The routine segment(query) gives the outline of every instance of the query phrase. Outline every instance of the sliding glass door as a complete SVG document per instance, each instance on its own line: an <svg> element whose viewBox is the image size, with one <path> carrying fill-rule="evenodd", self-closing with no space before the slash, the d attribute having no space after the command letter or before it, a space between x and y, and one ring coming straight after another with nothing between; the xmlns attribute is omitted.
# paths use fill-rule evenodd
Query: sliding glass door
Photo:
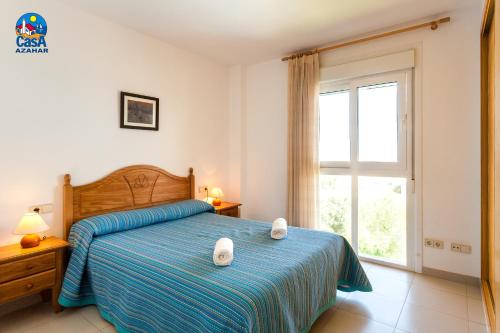
<svg viewBox="0 0 500 333"><path fill-rule="evenodd" d="M322 82L320 100L320 157L321 165L320 188L320 209L319 228L341 234L349 241L360 257L397 266L412 268L412 245L408 233L412 228L411 204L413 200L412 161L412 102L411 71L402 71L341 82Z"/></svg>

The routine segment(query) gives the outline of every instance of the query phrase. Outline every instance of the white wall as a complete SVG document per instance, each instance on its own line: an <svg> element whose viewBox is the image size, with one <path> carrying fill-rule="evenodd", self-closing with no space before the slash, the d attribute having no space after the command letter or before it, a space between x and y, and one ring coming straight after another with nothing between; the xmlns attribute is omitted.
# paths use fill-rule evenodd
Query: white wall
<svg viewBox="0 0 500 333"><path fill-rule="evenodd" d="M413 48L417 48L417 85L415 89L419 100L415 100L415 106L420 109L422 129L420 143L421 164L417 170L422 193L421 210L423 225L423 236L446 240L446 248L442 250L424 248L422 266L479 277L480 269L480 93L479 70L479 38L481 11L478 4L465 10L449 13L452 18L451 24L442 25L437 31L421 30L331 52L321 55L321 64L325 67L351 61ZM246 177L243 182L246 186L242 193L246 210L244 214L250 218L269 220L286 214L286 163L287 117L286 98L287 64L277 60L246 67L246 108L244 116L242 137L246 137L245 148L242 153L245 159ZM472 255L454 253L449 250L450 241L461 241L472 245Z"/></svg>
<svg viewBox="0 0 500 333"><path fill-rule="evenodd" d="M187 175L188 167L194 167L197 185L219 185L229 193L233 193L228 180L229 157L228 130L229 72L227 68L123 27L54 1L21 1L7 0L0 3L0 157L0 244L15 242L20 238L11 234L19 219L29 206L42 203L54 203L54 213L43 216L51 227L49 234L61 235L61 190L62 174L71 173L74 185L93 181L120 167L141 163L157 165L178 175ZM119 129L119 91L133 92L160 98L160 132ZM26 12L37 12L47 20L48 28L47 41L50 53L43 55L15 54L15 24L18 18Z"/></svg>
<svg viewBox="0 0 500 333"><path fill-rule="evenodd" d="M244 147L244 139L242 133L242 122L244 119L244 113L245 99L246 95L244 89L244 72L242 66L232 66L229 71L229 115L228 119L229 125L229 170L228 174L231 185L230 192L226 190L223 194L236 200L242 200L242 178L244 173L243 166L244 165L242 152Z"/></svg>
<svg viewBox="0 0 500 333"><path fill-rule="evenodd" d="M243 175L244 193L243 191L244 202L243 215L251 218L271 221L278 217L286 215L287 171L287 68L279 59L266 63L250 66L246 70L246 107L244 115L244 130L245 146L243 152L245 159L245 171Z"/></svg>

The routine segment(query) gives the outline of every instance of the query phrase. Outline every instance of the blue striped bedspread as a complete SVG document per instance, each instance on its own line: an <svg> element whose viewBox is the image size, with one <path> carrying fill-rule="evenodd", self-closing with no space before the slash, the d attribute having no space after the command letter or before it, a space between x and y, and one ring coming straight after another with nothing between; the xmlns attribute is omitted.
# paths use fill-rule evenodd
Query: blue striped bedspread
<svg viewBox="0 0 500 333"><path fill-rule="evenodd" d="M114 325L119 332L307 332L317 317L335 303L337 289L345 291L371 291L371 286L356 256L347 241L342 237L332 233L289 227L287 239L273 240L270 236L271 224L217 215L211 206L201 201L188 200L182 202L145 209L107 214L85 219L73 225L70 235L71 255L59 300L60 304L67 307L95 304L103 317ZM234 243L234 260L229 267L214 266L212 259L214 244L220 237L230 237Z"/></svg>

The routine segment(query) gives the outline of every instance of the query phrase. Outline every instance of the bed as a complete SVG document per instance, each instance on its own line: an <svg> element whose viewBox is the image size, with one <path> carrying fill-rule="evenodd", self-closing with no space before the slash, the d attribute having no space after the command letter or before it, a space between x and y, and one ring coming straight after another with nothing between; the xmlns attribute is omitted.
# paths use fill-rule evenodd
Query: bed
<svg viewBox="0 0 500 333"><path fill-rule="evenodd" d="M271 240L269 223L241 219L214 214L213 207L202 201L194 200L194 176L191 168L188 177L177 177L157 167L141 165L121 169L94 183L73 187L69 175L65 175L64 196L64 210L65 234L71 245L71 253L59 300L61 306L74 307L95 304L101 315L121 332L307 332L320 314L335 304L337 291L371 291L371 286L355 254L346 240L337 234L289 227L287 239ZM218 267L213 264L212 255L214 244L220 237L230 237L234 243L234 261L229 267Z"/></svg>

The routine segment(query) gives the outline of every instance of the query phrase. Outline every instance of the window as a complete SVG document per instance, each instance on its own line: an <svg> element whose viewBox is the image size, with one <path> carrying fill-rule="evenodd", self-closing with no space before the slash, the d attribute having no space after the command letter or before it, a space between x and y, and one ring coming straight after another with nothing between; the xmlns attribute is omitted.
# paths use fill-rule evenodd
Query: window
<svg viewBox="0 0 500 333"><path fill-rule="evenodd" d="M359 117L358 121L359 127L359 161L398 162L398 133L397 92L398 86L396 82L387 83L368 86L358 88L358 113Z"/></svg>
<svg viewBox="0 0 500 333"><path fill-rule="evenodd" d="M350 161L349 102L349 90L341 91L329 92L321 95L320 102L320 119L325 120L320 123L320 160L329 161Z"/></svg>
<svg viewBox="0 0 500 333"><path fill-rule="evenodd" d="M320 195L321 199L320 206L320 221L321 219L320 229L327 231L332 231L343 236L351 242L351 176L329 175L322 175L320 185Z"/></svg>
<svg viewBox="0 0 500 333"><path fill-rule="evenodd" d="M409 251L407 234L409 227L408 200L412 194L408 189L412 179L411 110L411 70L373 76L341 82L322 82L319 106L320 110L320 128L319 151L321 167L320 186L320 219L319 228L340 234L350 241L359 256L402 266L408 266Z"/></svg>

